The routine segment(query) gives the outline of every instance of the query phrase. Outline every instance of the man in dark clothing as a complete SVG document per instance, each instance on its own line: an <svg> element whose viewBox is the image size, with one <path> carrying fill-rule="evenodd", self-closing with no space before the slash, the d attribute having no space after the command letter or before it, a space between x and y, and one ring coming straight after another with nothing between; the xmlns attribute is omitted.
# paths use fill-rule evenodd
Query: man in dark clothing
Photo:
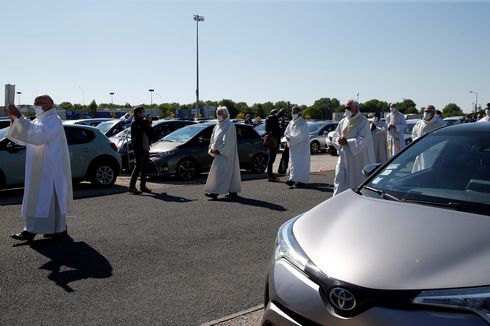
<svg viewBox="0 0 490 326"><path fill-rule="evenodd" d="M244 122L244 123L249 125L253 125L253 122L251 116L248 114L247 114L245 119Z"/></svg>
<svg viewBox="0 0 490 326"><path fill-rule="evenodd" d="M271 182L277 182L280 180L273 174L273 165L276 157L281 135L281 127L279 122L279 118L283 115L283 110L278 111L277 109L273 109L270 114L266 119L265 126L266 135L269 137L273 137L275 141L275 145L268 148L269 149L268 166L267 165L268 181Z"/></svg>
<svg viewBox="0 0 490 326"><path fill-rule="evenodd" d="M129 191L136 194L140 194L143 192L151 192L151 190L146 187L146 164L149 159L149 153L152 129L152 120L151 116L144 117L144 107L139 107L134 110L134 119L131 125L131 138L135 160L135 166L132 173L129 187ZM136 187L136 182L139 175L140 175L140 191Z"/></svg>

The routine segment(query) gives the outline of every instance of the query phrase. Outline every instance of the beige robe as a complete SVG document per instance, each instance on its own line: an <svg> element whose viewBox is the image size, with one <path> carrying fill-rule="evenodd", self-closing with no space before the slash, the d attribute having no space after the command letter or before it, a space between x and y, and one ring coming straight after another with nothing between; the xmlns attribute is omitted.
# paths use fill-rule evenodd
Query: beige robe
<svg viewBox="0 0 490 326"><path fill-rule="evenodd" d="M239 158L237 150L237 138L236 127L230 119L225 119L222 123L217 123L213 130L209 147L209 152L214 158L211 168L209 172L206 184L204 189L206 193L218 194L237 193L241 191L241 180ZM220 154L211 154L211 149L217 149Z"/></svg>
<svg viewBox="0 0 490 326"><path fill-rule="evenodd" d="M392 113L390 112L385 119L388 129L390 124L394 124L395 128L388 131L390 146L391 144L391 156L395 155L402 150L405 146L404 132L407 126L406 124L406 120L403 114L398 111Z"/></svg>
<svg viewBox="0 0 490 326"><path fill-rule="evenodd" d="M44 112L32 121L23 116L13 122L9 130L7 137L15 143L26 146L25 184L21 215L26 218L26 230L30 232L47 234L65 231L66 227L65 216L71 208L73 198L70 159L66 138L61 119L59 118L55 108Z"/></svg>

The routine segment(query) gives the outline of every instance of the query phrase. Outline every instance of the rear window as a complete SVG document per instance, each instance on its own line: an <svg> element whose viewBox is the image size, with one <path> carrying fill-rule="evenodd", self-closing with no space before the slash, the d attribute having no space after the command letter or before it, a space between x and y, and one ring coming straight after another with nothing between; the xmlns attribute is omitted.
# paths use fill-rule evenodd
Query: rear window
<svg viewBox="0 0 490 326"><path fill-rule="evenodd" d="M85 129L81 128L75 128L65 127L65 132L67 139L67 141L68 145L83 144L91 142L95 137L95 133L90 130Z"/></svg>

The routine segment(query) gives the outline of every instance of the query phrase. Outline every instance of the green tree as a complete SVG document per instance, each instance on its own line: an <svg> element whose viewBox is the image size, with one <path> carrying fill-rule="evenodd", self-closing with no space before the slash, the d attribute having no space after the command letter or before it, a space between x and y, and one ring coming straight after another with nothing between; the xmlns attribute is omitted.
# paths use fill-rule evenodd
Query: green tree
<svg viewBox="0 0 490 326"><path fill-rule="evenodd" d="M360 107L361 111L365 113L370 113L381 112L379 113L385 112L389 110L389 105L388 103L384 101L380 101L376 99L372 99L368 101L361 104Z"/></svg>
<svg viewBox="0 0 490 326"><path fill-rule="evenodd" d="M302 115L305 119L324 120L325 120L324 116L325 112L321 112L323 111L316 107L315 107L306 108L306 109L302 111Z"/></svg>
<svg viewBox="0 0 490 326"><path fill-rule="evenodd" d="M127 102L126 102L124 106L124 108L132 108L131 104Z"/></svg>
<svg viewBox="0 0 490 326"><path fill-rule="evenodd" d="M72 110L73 108L73 104L69 102L63 102L58 105L58 106L63 109L68 110Z"/></svg>
<svg viewBox="0 0 490 326"><path fill-rule="evenodd" d="M254 117L256 117L265 118L267 115L264 109L263 104L259 103L255 103L251 108L253 113L254 113Z"/></svg>
<svg viewBox="0 0 490 326"><path fill-rule="evenodd" d="M238 111L236 103L233 100L229 99L222 99L219 103L220 106L226 106L230 115L230 118L234 118L237 115Z"/></svg>
<svg viewBox="0 0 490 326"><path fill-rule="evenodd" d="M462 110L459 106L453 103L449 103L443 108L442 113L443 117L454 116L459 116L464 115L464 114Z"/></svg>
<svg viewBox="0 0 490 326"><path fill-rule="evenodd" d="M96 116L97 108L98 110L98 105L97 105L95 100L91 100L93 101L88 105L90 106L88 106L91 117L95 117Z"/></svg>
<svg viewBox="0 0 490 326"><path fill-rule="evenodd" d="M316 100L310 108L317 110L321 112L321 117L315 119L324 119L322 120L332 119L332 113L340 106L340 102L335 98L329 99L331 98L321 98L317 100Z"/></svg>
<svg viewBox="0 0 490 326"><path fill-rule="evenodd" d="M417 113L418 113L418 110L416 109L416 105L414 101L410 99L405 99L401 102L397 103L398 110L402 113L406 114Z"/></svg>

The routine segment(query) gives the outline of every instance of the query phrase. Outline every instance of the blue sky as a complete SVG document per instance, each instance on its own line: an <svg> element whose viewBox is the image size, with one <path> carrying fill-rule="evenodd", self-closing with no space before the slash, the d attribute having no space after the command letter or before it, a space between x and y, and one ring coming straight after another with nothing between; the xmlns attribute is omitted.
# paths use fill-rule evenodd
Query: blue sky
<svg viewBox="0 0 490 326"><path fill-rule="evenodd" d="M375 98L389 102L412 98L419 107L434 103L438 109L451 102L458 104L467 113L476 97L469 90L478 92L478 103L490 103L490 62L490 1L404 1L202 1L116 0L52 1L17 0L2 3L4 48L0 55L0 82L16 84L22 103L31 103L36 95L42 93L51 94L56 102L88 103L95 98L97 103L111 101L110 92L114 92L114 103L150 103L149 89L154 89L153 103L169 102L190 103L195 101L196 75L196 25L192 15L200 14L206 18L199 26L200 100L220 100L225 98L249 103L284 100L309 105L321 97L336 97L342 102L359 94L360 103Z"/></svg>

